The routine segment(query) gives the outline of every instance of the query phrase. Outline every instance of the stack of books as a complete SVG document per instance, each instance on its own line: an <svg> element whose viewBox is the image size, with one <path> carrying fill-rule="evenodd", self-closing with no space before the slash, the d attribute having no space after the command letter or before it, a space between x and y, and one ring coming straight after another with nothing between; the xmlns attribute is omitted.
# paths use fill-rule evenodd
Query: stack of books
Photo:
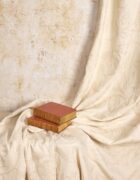
<svg viewBox="0 0 140 180"><path fill-rule="evenodd" d="M44 104L40 106L33 108L33 116L28 118L27 121L28 125L30 125L34 126L55 132L59 133L71 124L71 120L75 118L76 118L76 109L60 104L54 102L50 102L45 104Z"/></svg>

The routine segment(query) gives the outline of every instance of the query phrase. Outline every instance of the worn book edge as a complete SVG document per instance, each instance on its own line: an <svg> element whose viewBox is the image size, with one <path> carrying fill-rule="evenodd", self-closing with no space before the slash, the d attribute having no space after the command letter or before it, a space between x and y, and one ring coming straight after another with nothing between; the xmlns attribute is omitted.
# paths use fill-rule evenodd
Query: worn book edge
<svg viewBox="0 0 140 180"><path fill-rule="evenodd" d="M29 126L30 125L44 129L54 131L52 132L56 132L58 133L65 129L67 127L71 124L71 121L68 121L60 125L53 123L44 119L38 118L33 116L29 118L27 118L27 122Z"/></svg>

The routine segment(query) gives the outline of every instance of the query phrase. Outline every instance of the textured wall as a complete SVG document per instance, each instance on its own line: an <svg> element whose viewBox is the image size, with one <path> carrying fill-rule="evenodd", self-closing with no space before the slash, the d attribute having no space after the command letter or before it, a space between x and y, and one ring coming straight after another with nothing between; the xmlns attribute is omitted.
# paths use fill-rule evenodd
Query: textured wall
<svg viewBox="0 0 140 180"><path fill-rule="evenodd" d="M84 68L93 39L95 23L97 4L95 1L91 0L0 0L0 76L0 110L13 110L22 105L34 99L41 97L47 97L55 99L56 101L73 98L77 90L84 72Z"/></svg>

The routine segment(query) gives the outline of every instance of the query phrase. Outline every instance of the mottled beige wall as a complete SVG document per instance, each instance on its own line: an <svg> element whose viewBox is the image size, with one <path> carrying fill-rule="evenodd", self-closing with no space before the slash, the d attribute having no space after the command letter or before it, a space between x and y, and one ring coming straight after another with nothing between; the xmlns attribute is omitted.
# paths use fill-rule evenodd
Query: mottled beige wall
<svg viewBox="0 0 140 180"><path fill-rule="evenodd" d="M0 103L0 110L13 110L22 105L30 101L40 97L47 97L55 99L57 101L73 98L77 90L84 72L84 69L89 52L93 41L97 4L95 1L91 0L0 0Z"/></svg>

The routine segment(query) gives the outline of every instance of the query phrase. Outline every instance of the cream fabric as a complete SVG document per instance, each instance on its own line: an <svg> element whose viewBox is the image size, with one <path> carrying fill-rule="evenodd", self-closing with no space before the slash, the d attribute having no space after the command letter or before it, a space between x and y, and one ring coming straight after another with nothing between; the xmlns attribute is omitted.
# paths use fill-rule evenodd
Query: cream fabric
<svg viewBox="0 0 140 180"><path fill-rule="evenodd" d="M30 180L104 180L140 180L140 173L139 169L140 165L140 110L140 55L140 38L139 34L140 30L140 0L102 0L100 3L100 8L98 20L98 26L95 40L93 44L85 71L85 75L73 104L66 102L60 102L77 108L78 111L77 116L72 125L59 134L33 127L26 125L26 118L32 114L31 106L32 107L54 99L38 99L10 114L0 121L0 180L7 180L12 179L17 180L21 180L26 178Z"/></svg>

